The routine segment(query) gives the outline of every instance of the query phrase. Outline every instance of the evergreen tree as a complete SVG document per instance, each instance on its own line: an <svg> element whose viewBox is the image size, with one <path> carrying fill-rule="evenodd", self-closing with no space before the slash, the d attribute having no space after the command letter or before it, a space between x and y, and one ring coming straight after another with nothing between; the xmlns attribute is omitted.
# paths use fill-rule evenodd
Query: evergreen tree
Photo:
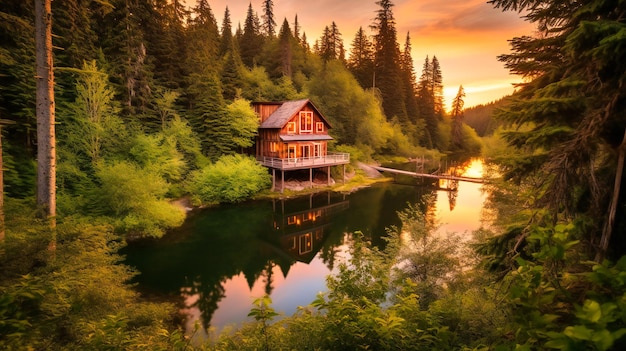
<svg viewBox="0 0 626 351"><path fill-rule="evenodd" d="M178 89L184 87L185 66L187 50L186 49L186 33L185 22L189 14L181 0L159 0L154 2L155 9L154 10L155 17L148 23L145 31L149 54L152 58L154 66L154 78L156 83L168 89Z"/></svg>
<svg viewBox="0 0 626 351"><path fill-rule="evenodd" d="M352 41L350 54L347 62L347 66L359 82L362 88L373 87L374 60L373 51L373 45L366 35L362 27L360 27L355 36L354 40Z"/></svg>
<svg viewBox="0 0 626 351"><path fill-rule="evenodd" d="M416 127L420 126L419 130L423 129L423 127L419 122L419 110L417 100L417 91L415 71L412 58L411 51L410 34L407 32L404 48L404 50L401 56L401 68L404 86L405 96L404 98L409 122Z"/></svg>
<svg viewBox="0 0 626 351"><path fill-rule="evenodd" d="M464 101L465 93L462 85L461 85L452 103L452 109L450 113L452 120L452 133L451 138L453 146L459 149L463 148L463 137L462 133L464 114Z"/></svg>
<svg viewBox="0 0 626 351"><path fill-rule="evenodd" d="M321 56L324 61L327 61L337 59L345 61L345 55L343 47L343 40L339 31L338 27L334 21L333 21L330 27L326 26L321 37L320 42L318 54Z"/></svg>
<svg viewBox="0 0 626 351"><path fill-rule="evenodd" d="M233 50L233 42L232 25L230 16L230 12L228 6L227 6L225 10L222 25L221 32L220 45L219 56L222 57L229 51Z"/></svg>
<svg viewBox="0 0 626 351"><path fill-rule="evenodd" d="M252 5L250 4L247 11L247 15L244 24L244 30L239 43L241 58L244 64L249 68L251 68L255 65L257 57L261 52L263 48L263 41L262 36L259 30L258 18L253 10Z"/></svg>
<svg viewBox="0 0 626 351"><path fill-rule="evenodd" d="M317 48L316 52L325 62L335 58L334 55L334 51L331 32L329 27L326 25L323 31L322 36L319 40L319 46L317 40L316 43Z"/></svg>
<svg viewBox="0 0 626 351"><path fill-rule="evenodd" d="M624 211L624 192L620 185L624 179L624 161L626 157L626 90L623 85L626 74L626 52L623 48L626 29L624 6L611 1L593 0L580 2L570 1L565 2L493 0L492 4L503 9L523 12L528 20L537 24L541 35L517 37L511 40L512 52L499 58L512 73L522 75L526 79L510 106L499 115L511 124L529 126L525 129L512 130L505 135L509 143L519 149L520 156L507 159L507 175L519 179L541 173L544 186L538 194L539 205L548 204L556 216L571 218L582 212L594 220L588 224L587 238L597 250L596 259L601 260L611 247L616 255L624 254L624 237L611 234L623 233L626 226Z"/></svg>
<svg viewBox="0 0 626 351"><path fill-rule="evenodd" d="M227 133L223 124L225 102L222 93L222 87L219 77L222 69L219 58L219 31L216 20L209 5L207 0L199 0L196 6L191 10L195 13L189 24L187 45L189 49L187 56L188 61L187 66L189 73L187 77L188 88L185 94L189 122L192 128L200 137L204 152L210 152L211 157L217 157L228 148L223 147L221 141Z"/></svg>
<svg viewBox="0 0 626 351"><path fill-rule="evenodd" d="M311 51L311 48L308 42L307 37L305 32L303 32L302 36L301 45L307 53Z"/></svg>
<svg viewBox="0 0 626 351"><path fill-rule="evenodd" d="M404 98L405 94L402 82L402 76L400 66L400 52L397 40L397 34L395 26L395 21L392 10L393 5L390 0L380 0L375 3L380 6L374 23L371 27L376 31L374 38L375 87L380 90L382 100L383 108L388 119L390 120L395 116L405 125L408 119Z"/></svg>
<svg viewBox="0 0 626 351"><path fill-rule="evenodd" d="M418 101L419 113L425 124L426 128L421 145L431 148L435 147L438 143L439 138L438 125L438 120L435 111L435 107L434 96L432 92L432 67L431 62L427 56L424 62L418 86Z"/></svg>
<svg viewBox="0 0 626 351"><path fill-rule="evenodd" d="M0 3L0 62L0 118L15 120L16 124L5 128L4 131L11 130L3 138L5 142L12 142L21 149L26 150L28 155L34 155L32 148L35 144L36 135L35 90L35 59L34 14L34 2L14 1ZM7 191L9 193L11 184L7 184Z"/></svg>
<svg viewBox="0 0 626 351"><path fill-rule="evenodd" d="M285 18L280 31L279 38L279 42L282 72L283 76L292 77L292 64L293 52L292 43L294 42L288 22L286 18Z"/></svg>
<svg viewBox="0 0 626 351"><path fill-rule="evenodd" d="M147 52L146 28L152 28L153 21L158 17L155 13L150 0L139 0L130 2L125 0L111 0L114 9L95 20L98 36L104 53L110 63L111 71L111 79L114 86L123 100L123 112L128 117L135 117L147 113L150 107L154 68Z"/></svg>
<svg viewBox="0 0 626 351"><path fill-rule="evenodd" d="M270 38L274 38L276 34L275 30L276 26L276 22L274 17L273 6L273 0L264 0L263 5L263 24L262 26L264 34Z"/></svg>
<svg viewBox="0 0 626 351"><path fill-rule="evenodd" d="M434 55L431 61L431 73L432 75L430 81L431 86L430 91L432 95L433 101L434 111L436 115L439 119L443 118L445 112L444 108L443 85L443 81L441 69L438 59Z"/></svg>
<svg viewBox="0 0 626 351"><path fill-rule="evenodd" d="M300 25L299 23L297 13L295 16L294 23L293 36L296 41L296 42L300 43L301 38L300 37Z"/></svg>

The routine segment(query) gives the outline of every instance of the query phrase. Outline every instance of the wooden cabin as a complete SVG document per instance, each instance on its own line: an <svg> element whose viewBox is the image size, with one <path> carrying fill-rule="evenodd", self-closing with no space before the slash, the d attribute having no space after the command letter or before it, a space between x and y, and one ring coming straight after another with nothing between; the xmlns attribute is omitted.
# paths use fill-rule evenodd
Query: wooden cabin
<svg viewBox="0 0 626 351"><path fill-rule="evenodd" d="M256 157L259 162L272 170L275 185L276 170L280 171L282 178L282 184L284 184L284 173L289 170L309 169L311 182L313 169L326 167L329 176L331 166L349 164L349 154L343 153L329 153L327 142L332 139L328 132L331 126L327 120L309 99L281 102L253 102L254 109L260 119L260 125L256 143Z"/></svg>

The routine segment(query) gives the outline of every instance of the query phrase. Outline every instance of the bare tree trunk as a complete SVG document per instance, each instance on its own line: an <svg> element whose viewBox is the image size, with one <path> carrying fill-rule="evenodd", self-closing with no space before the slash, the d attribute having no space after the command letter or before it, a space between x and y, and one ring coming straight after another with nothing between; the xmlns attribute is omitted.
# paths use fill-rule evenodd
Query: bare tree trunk
<svg viewBox="0 0 626 351"><path fill-rule="evenodd" d="M56 227L56 163L55 140L55 112L52 46L52 25L51 0L35 0L36 60L36 103L37 125L37 162L38 166L37 181L37 203L43 212L44 218L49 219L52 227Z"/></svg>
<svg viewBox="0 0 626 351"><path fill-rule="evenodd" d="M2 137L1 132L2 134L2 120L0 120L0 246L2 245L4 241L5 235L5 226L4 205L4 193L3 172ZM0 247L0 255L3 249Z"/></svg>
<svg viewBox="0 0 626 351"><path fill-rule="evenodd" d="M612 194L607 220L604 226L602 236L600 241L599 250L597 251L595 260L599 262L603 259L607 251L613 229L617 207L619 200L619 196L621 189L621 182L624 170L624 164L626 156L626 131L625 129L623 141L618 148L618 160L614 183L613 196Z"/></svg>

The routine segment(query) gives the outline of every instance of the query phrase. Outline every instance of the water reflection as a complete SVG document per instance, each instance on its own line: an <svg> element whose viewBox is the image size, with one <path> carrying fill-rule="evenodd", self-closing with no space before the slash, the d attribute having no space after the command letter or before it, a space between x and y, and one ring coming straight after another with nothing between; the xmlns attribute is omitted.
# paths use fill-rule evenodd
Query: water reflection
<svg viewBox="0 0 626 351"><path fill-rule="evenodd" d="M297 307L311 303L318 292L326 290L326 277L345 256L349 244L346 233L361 231L374 245L383 246L386 228L401 225L397 213L411 203L453 225L477 221L481 205L473 192L479 184L462 183L457 186L458 192L440 191L441 185L437 182L420 180L420 185L412 178L411 185L391 184L378 184L350 194L325 193L285 200L247 202L242 204L216 207L192 215L183 226L157 241L130 245L125 250L126 262L142 273L135 278L140 290L149 296L178 302L188 317L186 322L189 331L197 321L206 330L210 325L218 331L226 325L239 323L246 320L254 298L270 294L274 302L273 308L287 315L292 315ZM473 222L460 231L475 229ZM425 204L423 198L431 199Z"/></svg>

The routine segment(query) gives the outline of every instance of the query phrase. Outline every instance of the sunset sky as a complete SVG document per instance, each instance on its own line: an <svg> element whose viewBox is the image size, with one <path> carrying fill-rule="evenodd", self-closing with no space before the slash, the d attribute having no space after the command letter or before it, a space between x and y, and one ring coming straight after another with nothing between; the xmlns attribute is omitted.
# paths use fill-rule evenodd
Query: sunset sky
<svg viewBox="0 0 626 351"><path fill-rule="evenodd" d="M445 103L449 104L458 91L459 85L463 85L466 93L465 108L493 101L513 91L512 83L520 82L521 78L509 75L502 63L497 60L497 56L509 52L508 40L516 36L533 34L534 26L522 20L518 14L495 9L484 0L395 0L393 9L399 41L402 49L408 31L411 37L412 51L416 73L419 78L426 55L438 57L443 74ZM324 27L335 21L341 33L348 54L350 45L359 27L363 27L367 34L372 34L369 28L379 8L375 0L274 0L274 12L278 28L286 17L293 29L294 16L298 14L298 20L311 45L320 37ZM243 28L248 4L261 16L263 0L208 0L220 26L226 6L230 9L233 31L240 22Z"/></svg>

